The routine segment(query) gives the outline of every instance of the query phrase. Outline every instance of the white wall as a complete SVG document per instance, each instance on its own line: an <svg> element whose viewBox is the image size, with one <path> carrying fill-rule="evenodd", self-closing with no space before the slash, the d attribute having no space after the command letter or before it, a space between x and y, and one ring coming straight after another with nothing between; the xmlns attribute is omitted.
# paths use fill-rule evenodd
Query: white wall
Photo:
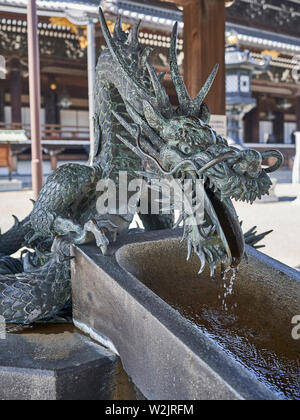
<svg viewBox="0 0 300 420"><path fill-rule="evenodd" d="M21 109L21 113L22 123L25 124L30 124L30 108L28 107L22 107ZM41 108L40 113L40 121L41 125L45 124L45 109L43 108Z"/></svg>
<svg viewBox="0 0 300 420"><path fill-rule="evenodd" d="M31 176L31 161L18 161L17 168L17 173L18 175L27 176ZM44 176L47 176L52 172L51 168L51 164L49 160L45 161L44 159L43 164L43 172ZM0 175L7 175L9 171L5 168L0 168ZM57 164L58 167L71 162L69 161L58 161ZM78 163L83 164L86 162L82 161L72 161L72 163Z"/></svg>
<svg viewBox="0 0 300 420"><path fill-rule="evenodd" d="M61 125L64 126L70 126L75 128L77 127L81 127L81 130L80 128L76 130L79 138L81 137L85 138L86 136L87 129L89 128L89 112L87 111L65 110L61 110L60 113L60 117ZM62 136L66 138L71 137L71 133L66 133ZM82 134L79 132L83 130Z"/></svg>
<svg viewBox="0 0 300 420"><path fill-rule="evenodd" d="M61 110L60 113L61 125L81 126L85 127L89 127L89 112L87 111L66 110L65 110Z"/></svg>
<svg viewBox="0 0 300 420"><path fill-rule="evenodd" d="M292 134L295 130L296 131L297 126L296 122L285 122L284 125L284 143L287 144L291 144L292 142Z"/></svg>
<svg viewBox="0 0 300 420"><path fill-rule="evenodd" d="M81 126L85 127L89 127L89 112L87 111L77 111L78 125Z"/></svg>
<svg viewBox="0 0 300 420"><path fill-rule="evenodd" d="M23 124L30 124L30 108L28 107L22 107L21 110L21 119ZM11 123L11 107L9 106L5 106L4 110L5 116L5 122L7 123ZM41 117L41 124L44 124L45 122L45 109L43 108L41 108L40 119Z"/></svg>
<svg viewBox="0 0 300 420"><path fill-rule="evenodd" d="M4 110L5 118L5 122L7 123L11 123L11 107L9 106L5 106Z"/></svg>

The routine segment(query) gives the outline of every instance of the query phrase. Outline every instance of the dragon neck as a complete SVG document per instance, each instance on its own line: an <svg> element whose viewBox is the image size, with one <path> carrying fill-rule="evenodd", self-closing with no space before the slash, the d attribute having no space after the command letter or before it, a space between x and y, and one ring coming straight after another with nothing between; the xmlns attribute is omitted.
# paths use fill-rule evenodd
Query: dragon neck
<svg viewBox="0 0 300 420"><path fill-rule="evenodd" d="M134 152L128 149L117 137L117 135L122 135L126 137L128 134L124 128L113 115L113 110L122 116L128 123L133 123L126 110L125 101L129 101L132 93L126 79L112 69L113 65L113 59L108 50L104 50L100 57L96 69L95 101L94 132L95 143L91 161L93 165L100 164L102 168L104 178L110 178L116 181L119 171L126 171L131 178L136 177L135 172L141 170L141 162Z"/></svg>

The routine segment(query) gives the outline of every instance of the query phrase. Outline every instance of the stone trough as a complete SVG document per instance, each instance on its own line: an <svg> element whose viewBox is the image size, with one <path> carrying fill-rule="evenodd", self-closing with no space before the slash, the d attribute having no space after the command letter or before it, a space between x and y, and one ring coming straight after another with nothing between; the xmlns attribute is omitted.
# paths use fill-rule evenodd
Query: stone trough
<svg viewBox="0 0 300 420"><path fill-rule="evenodd" d="M300 344L292 335L292 318L300 314L300 273L252 249L247 247L249 263L244 262L234 280L229 272L224 280L219 272L212 280L206 272L198 277L199 261L194 257L190 262L186 262L186 245L180 243L180 232L160 231L151 233L130 235L111 250L111 257L102 257L95 246L73 247L74 258L72 274L75 325L82 330L120 356L125 370L137 387L147 399L189 400L214 399L300 399L299 362Z"/></svg>

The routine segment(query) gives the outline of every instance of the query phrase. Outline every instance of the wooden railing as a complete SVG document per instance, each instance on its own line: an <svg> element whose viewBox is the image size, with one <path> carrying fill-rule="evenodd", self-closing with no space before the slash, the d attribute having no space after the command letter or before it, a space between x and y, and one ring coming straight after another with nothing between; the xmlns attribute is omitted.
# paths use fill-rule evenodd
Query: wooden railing
<svg viewBox="0 0 300 420"><path fill-rule="evenodd" d="M72 126L56 124L42 124L41 127L41 136L42 140L61 140L65 141L70 140L89 140L89 127L85 126ZM0 123L0 130L25 130L27 136L30 140L31 136L30 125L21 123Z"/></svg>

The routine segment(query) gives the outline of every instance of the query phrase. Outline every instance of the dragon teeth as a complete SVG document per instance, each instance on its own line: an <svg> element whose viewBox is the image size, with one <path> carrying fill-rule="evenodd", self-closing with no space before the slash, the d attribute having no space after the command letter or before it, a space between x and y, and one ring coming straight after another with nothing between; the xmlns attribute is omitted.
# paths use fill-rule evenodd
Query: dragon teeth
<svg viewBox="0 0 300 420"><path fill-rule="evenodd" d="M189 261L191 256L192 250L192 244L191 240L188 240L188 248L187 261Z"/></svg>
<svg viewBox="0 0 300 420"><path fill-rule="evenodd" d="M214 262L210 264L210 277L213 278L215 274L216 268L216 262Z"/></svg>
<svg viewBox="0 0 300 420"><path fill-rule="evenodd" d="M203 247L203 250L207 257L208 262L211 263L214 261L212 252L210 250L208 247Z"/></svg>
<svg viewBox="0 0 300 420"><path fill-rule="evenodd" d="M201 266L199 271L198 273L199 275L202 274L205 268L205 264L206 262L204 253L201 248L197 253L198 257L199 257L201 262Z"/></svg>

